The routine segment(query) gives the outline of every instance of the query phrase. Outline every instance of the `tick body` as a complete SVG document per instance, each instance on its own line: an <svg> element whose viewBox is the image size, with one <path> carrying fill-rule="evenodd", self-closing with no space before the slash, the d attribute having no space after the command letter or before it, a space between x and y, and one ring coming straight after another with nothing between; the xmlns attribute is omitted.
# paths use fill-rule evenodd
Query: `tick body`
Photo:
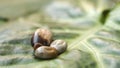
<svg viewBox="0 0 120 68"><path fill-rule="evenodd" d="M43 59L51 59L57 57L58 53L58 51L54 48L47 46L42 46L36 49L34 54L36 58Z"/></svg>
<svg viewBox="0 0 120 68"><path fill-rule="evenodd" d="M41 59L51 59L56 57L62 53L66 51L65 50L67 49L67 43L63 40L59 40L61 39L55 40L53 42L53 40L52 36L53 38L52 33L49 29L45 28L40 28L36 30L31 39L31 44L34 50L34 57Z"/></svg>
<svg viewBox="0 0 120 68"><path fill-rule="evenodd" d="M58 40L53 41L50 46L51 47L55 48L59 53L60 54L64 52L65 52L65 51L67 48L67 43L63 40L58 39Z"/></svg>
<svg viewBox="0 0 120 68"><path fill-rule="evenodd" d="M37 29L33 35L31 39L31 44L33 48L34 46L35 45L39 43L42 45L47 46L49 46L52 40L52 33L49 29L45 28L39 28L41 29Z"/></svg>

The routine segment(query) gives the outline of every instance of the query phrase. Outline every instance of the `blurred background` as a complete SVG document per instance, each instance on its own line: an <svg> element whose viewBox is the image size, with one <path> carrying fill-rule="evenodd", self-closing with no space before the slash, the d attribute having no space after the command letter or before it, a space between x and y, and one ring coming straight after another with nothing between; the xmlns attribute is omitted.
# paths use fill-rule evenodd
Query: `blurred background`
<svg viewBox="0 0 120 68"><path fill-rule="evenodd" d="M26 67L33 68L120 68L120 37L120 4L120 0L0 0L0 68L28 68ZM68 42L68 47L67 51L56 58L51 60L37 60L33 58L32 54L33 50L30 43L30 40L35 30L41 27L48 27L53 32L54 38L55 39L62 39ZM106 46L106 45L110 45L111 46Z"/></svg>

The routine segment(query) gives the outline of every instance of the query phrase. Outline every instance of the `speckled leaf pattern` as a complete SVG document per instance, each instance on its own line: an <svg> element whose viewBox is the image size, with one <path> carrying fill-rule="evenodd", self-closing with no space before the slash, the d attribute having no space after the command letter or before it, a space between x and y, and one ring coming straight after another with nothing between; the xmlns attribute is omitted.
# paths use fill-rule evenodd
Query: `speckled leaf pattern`
<svg viewBox="0 0 120 68"><path fill-rule="evenodd" d="M33 68L120 68L120 13L120 5L116 4L117 0L110 1L104 0L97 0L99 1L93 0L88 0L80 1L82 0L58 1L54 1L48 2L47 0L47 6L40 6L43 7L38 10L37 6L39 1L41 4L41 1L37 0L35 2L32 0L30 2L27 0L24 2L21 1L20 3L29 5L33 6L31 4L32 1L35 5L33 7L28 9L25 13L27 13L27 11L36 11L37 8L37 12L33 12L29 14L25 15L19 11L16 16L16 14L10 12L10 15L4 13L3 11L0 5L0 11L2 10L2 14L0 13L1 17L10 19L10 21L6 22L0 21L0 68L28 68L26 67ZM68 44L68 48L67 48L66 52L65 52L57 57L58 58L47 60L38 60L33 57L33 48L31 47L30 40L32 35L36 29L42 27L49 27L53 33L54 39L61 39L65 40ZM110 12L106 15L108 16L103 18L105 18L104 24L102 20L101 22L102 12L109 9L110 9ZM25 9L25 7L22 7L18 10L22 9ZM4 4L7 0L3 1L2 1ZM17 6L16 7L20 5L21 4L17 4ZM14 3L10 2L11 3L15 5ZM14 5L10 6L12 5L8 6L11 7ZM11 9L15 9L13 8L8 8ZM13 14L13 18L12 16L11 14ZM32 8L37 7L34 9ZM15 10L12 11L16 11L16 9ZM4 6L7 4L3 5ZM19 16L22 15L21 17Z"/></svg>

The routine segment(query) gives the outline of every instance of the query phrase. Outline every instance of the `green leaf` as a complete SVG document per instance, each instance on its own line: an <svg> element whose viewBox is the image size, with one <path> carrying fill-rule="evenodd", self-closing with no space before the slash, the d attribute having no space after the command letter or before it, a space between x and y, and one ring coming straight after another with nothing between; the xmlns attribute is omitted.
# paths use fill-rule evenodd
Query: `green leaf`
<svg viewBox="0 0 120 68"><path fill-rule="evenodd" d="M24 16L13 21L9 21L9 24L4 24L4 26L1 26L0 29L0 68L17 68L15 67L22 68L27 68L25 67L34 68L120 68L120 18L119 20L120 16L119 14L120 10L120 5L115 5L115 2L113 1L102 0L98 0L98 2L95 0L86 0L82 1L80 0L76 0L74 3L74 0L70 0L69 2L67 1L54 1L44 7L44 9L29 15L25 18ZM67 51L57 57L58 58L47 60L38 60L33 57L33 48L32 48L30 43L30 39L34 31L38 28L43 26L48 27L51 29L54 35L54 39L62 39L66 41L67 41L68 45ZM111 9L111 10L104 18L104 11L107 9ZM112 7L108 7L111 5L112 3ZM59 12L57 14L56 10L57 11ZM100 24L103 23L105 24Z"/></svg>

